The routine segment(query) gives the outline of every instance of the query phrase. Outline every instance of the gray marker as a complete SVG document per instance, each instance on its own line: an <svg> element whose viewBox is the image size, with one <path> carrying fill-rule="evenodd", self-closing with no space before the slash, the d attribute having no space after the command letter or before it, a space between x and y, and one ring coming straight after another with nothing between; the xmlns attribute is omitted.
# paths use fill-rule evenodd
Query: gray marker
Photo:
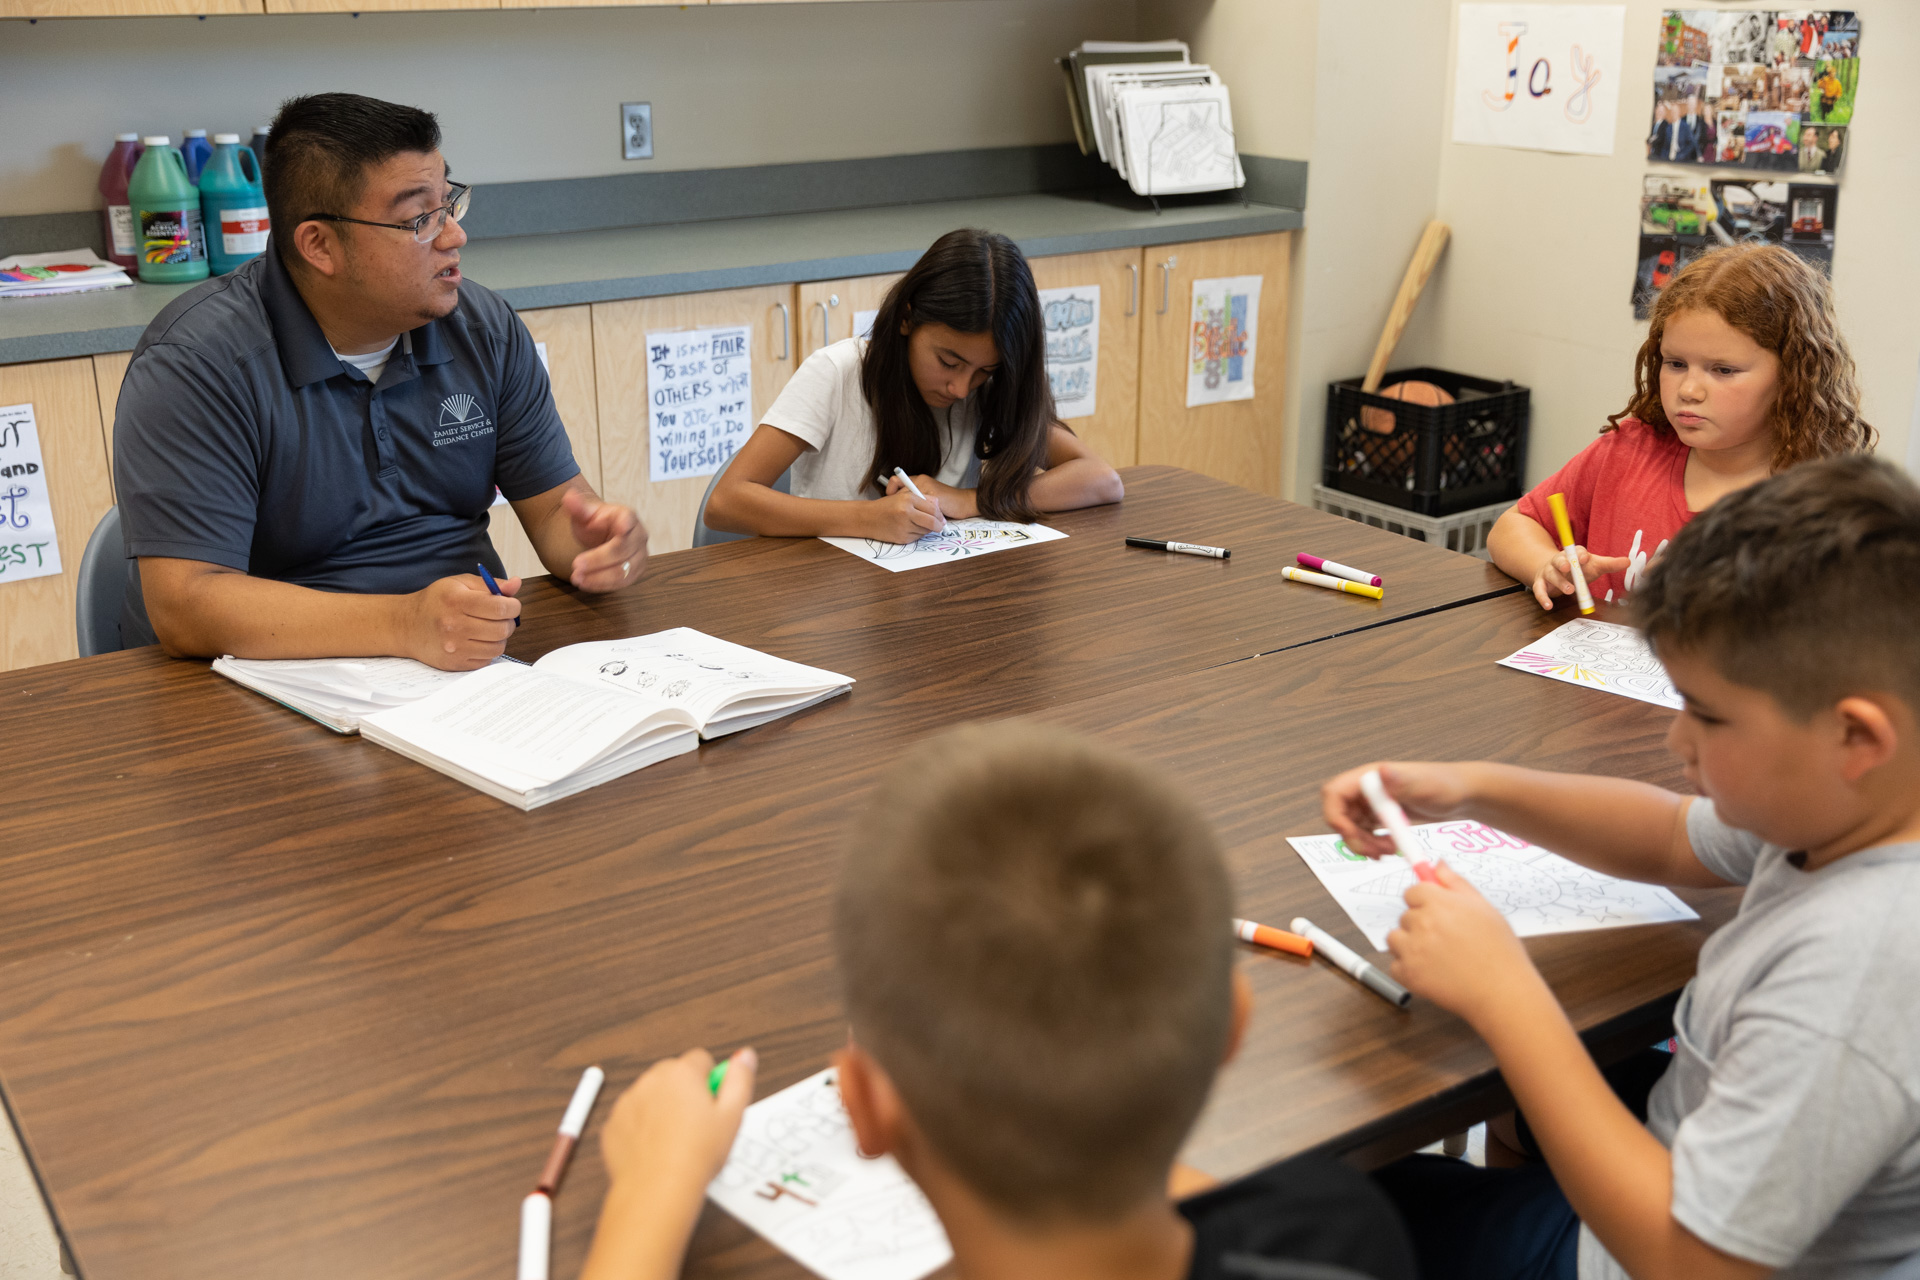
<svg viewBox="0 0 1920 1280"><path fill-rule="evenodd" d="M1302 917L1295 917L1291 923L1290 930L1311 940L1317 952L1371 990L1399 1008L1406 1008L1412 999L1411 993L1374 965L1332 936Z"/></svg>

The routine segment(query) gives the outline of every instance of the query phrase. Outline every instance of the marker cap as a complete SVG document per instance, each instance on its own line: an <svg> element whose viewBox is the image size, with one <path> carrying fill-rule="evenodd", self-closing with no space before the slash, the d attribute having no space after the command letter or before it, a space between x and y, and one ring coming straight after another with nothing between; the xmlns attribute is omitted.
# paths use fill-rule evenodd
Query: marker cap
<svg viewBox="0 0 1920 1280"><path fill-rule="evenodd" d="M522 1202L517 1273L517 1280L549 1280L552 1202L545 1193L537 1191L528 1195Z"/></svg>

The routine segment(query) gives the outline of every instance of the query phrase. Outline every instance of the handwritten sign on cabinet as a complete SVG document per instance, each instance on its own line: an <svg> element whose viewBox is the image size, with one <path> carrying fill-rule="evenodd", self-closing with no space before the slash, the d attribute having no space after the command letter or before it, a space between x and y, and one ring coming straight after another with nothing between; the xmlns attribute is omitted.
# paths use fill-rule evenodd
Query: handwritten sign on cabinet
<svg viewBox="0 0 1920 1280"><path fill-rule="evenodd" d="M647 334L650 474L653 481L712 475L727 463L753 430L751 371L751 325Z"/></svg>
<svg viewBox="0 0 1920 1280"><path fill-rule="evenodd" d="M62 568L33 406L22 404L0 408L0 583L61 574Z"/></svg>

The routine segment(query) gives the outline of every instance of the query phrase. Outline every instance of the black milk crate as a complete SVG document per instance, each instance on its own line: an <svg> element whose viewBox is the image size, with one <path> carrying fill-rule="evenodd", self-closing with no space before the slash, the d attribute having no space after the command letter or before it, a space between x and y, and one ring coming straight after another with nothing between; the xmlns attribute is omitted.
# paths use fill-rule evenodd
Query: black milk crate
<svg viewBox="0 0 1920 1280"><path fill-rule="evenodd" d="M1442 515L1520 497L1529 432L1530 390L1513 383L1487 380L1435 368L1393 370L1382 379L1383 389L1408 380L1433 383L1454 396L1454 404L1431 406L1360 391L1360 377L1329 383L1322 482L1330 488L1426 515Z"/></svg>

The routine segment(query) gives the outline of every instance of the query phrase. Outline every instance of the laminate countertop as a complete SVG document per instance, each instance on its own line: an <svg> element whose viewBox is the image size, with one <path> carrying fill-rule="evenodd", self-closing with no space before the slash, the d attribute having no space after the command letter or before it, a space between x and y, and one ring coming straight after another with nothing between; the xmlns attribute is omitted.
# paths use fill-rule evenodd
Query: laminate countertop
<svg viewBox="0 0 1920 1280"><path fill-rule="evenodd" d="M1111 204L1088 193L1046 193L477 240L462 249L462 268L472 280L493 289L518 310L883 273L907 269L936 237L960 226L979 226L1007 234L1030 258L1295 230L1303 225L1300 210L1253 203L1188 204L1156 210ZM175 297L196 285L135 284L132 288L71 296L0 301L0 365L131 350L152 318Z"/></svg>

